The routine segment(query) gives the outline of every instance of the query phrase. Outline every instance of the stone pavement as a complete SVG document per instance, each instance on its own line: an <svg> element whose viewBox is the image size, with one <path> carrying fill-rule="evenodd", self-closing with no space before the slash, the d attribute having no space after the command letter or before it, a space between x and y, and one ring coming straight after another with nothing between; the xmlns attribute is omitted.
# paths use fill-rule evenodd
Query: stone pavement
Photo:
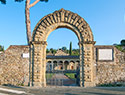
<svg viewBox="0 0 125 95"><path fill-rule="evenodd" d="M0 90L0 95L125 95L125 87L97 87L89 88L85 88L81 87L83 88L77 87L71 87L67 86L69 87L64 86L54 87L48 87L44 88L36 87L6 87L0 86L0 88L10 89L14 90L18 91L16 90L21 91L26 93L22 94L24 93L21 94L13 93L12 92L8 93L8 92Z"/></svg>
<svg viewBox="0 0 125 95"><path fill-rule="evenodd" d="M76 81L71 79L67 76L63 74L54 74L50 80L51 82L51 84L57 84L55 85L61 86L59 85L64 86L76 86ZM56 82L57 83L55 83L55 82Z"/></svg>

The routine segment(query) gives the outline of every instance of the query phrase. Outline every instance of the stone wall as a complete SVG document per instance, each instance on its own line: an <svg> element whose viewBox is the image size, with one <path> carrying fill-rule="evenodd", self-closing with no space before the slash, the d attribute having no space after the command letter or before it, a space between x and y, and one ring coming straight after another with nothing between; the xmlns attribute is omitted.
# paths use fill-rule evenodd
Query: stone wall
<svg viewBox="0 0 125 95"><path fill-rule="evenodd" d="M95 67L96 65L96 81L97 85L107 84L111 84L123 82L125 83L125 52L122 52L118 50L118 49L113 46L95 46L95 61L96 59L95 63L96 61ZM107 61L103 62L103 61L101 62L97 61L97 48L113 48L114 50L114 60L112 61Z"/></svg>
<svg viewBox="0 0 125 95"><path fill-rule="evenodd" d="M94 49L94 64L95 68L94 69L94 73L96 85L106 84L111 83L124 82L125 84L125 52L122 52L118 50L118 49L113 46L95 46ZM24 46L20 45L22 46L11 46L5 51L6 52L0 53L0 85L4 84L19 85L28 85L29 79L29 62L28 58L23 58L22 55L23 53L27 53L29 52L29 48L28 46ZM112 61L107 61L101 62L97 60L97 48L113 48L114 52L114 60Z"/></svg>
<svg viewBox="0 0 125 95"><path fill-rule="evenodd" d="M24 46L20 45L22 46L11 46L4 52L0 54L0 84L4 84L19 85L28 85L29 77L28 79L29 75L29 65L28 65L29 63L28 58L23 58L22 55L24 53L28 53L29 49L28 46Z"/></svg>

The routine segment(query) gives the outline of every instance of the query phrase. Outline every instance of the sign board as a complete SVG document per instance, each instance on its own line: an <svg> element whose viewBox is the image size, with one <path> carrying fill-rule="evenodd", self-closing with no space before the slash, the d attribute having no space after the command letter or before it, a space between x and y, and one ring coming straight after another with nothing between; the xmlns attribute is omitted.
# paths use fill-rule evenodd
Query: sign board
<svg viewBox="0 0 125 95"><path fill-rule="evenodd" d="M99 49L98 52L98 60L113 60L113 49Z"/></svg>
<svg viewBox="0 0 125 95"><path fill-rule="evenodd" d="M23 53L22 56L24 58L29 58L29 53Z"/></svg>

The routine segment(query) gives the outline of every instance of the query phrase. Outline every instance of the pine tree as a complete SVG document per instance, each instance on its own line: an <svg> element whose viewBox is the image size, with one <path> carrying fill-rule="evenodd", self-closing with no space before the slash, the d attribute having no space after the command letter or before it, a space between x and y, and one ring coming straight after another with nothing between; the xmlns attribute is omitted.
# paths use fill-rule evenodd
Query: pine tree
<svg viewBox="0 0 125 95"><path fill-rule="evenodd" d="M124 46L125 46L125 39L121 40L121 45Z"/></svg>
<svg viewBox="0 0 125 95"><path fill-rule="evenodd" d="M70 42L69 54L72 55L72 42Z"/></svg>
<svg viewBox="0 0 125 95"><path fill-rule="evenodd" d="M30 0L15 0L15 2L20 2L25 1L25 16L26 22L25 20L26 24L26 28L27 40L28 46L29 44L30 43L32 38L31 37L31 30L30 17L30 8L37 4L39 1L44 2L48 2L48 0L35 0L32 4ZM2 4L6 4L6 1L8 0L0 0L0 1Z"/></svg>

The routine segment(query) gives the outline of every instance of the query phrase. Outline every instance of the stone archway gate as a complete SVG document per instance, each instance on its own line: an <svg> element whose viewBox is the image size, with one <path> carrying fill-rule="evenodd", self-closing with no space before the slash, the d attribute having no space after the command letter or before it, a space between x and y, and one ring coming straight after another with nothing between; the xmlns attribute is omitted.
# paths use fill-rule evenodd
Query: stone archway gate
<svg viewBox="0 0 125 95"><path fill-rule="evenodd" d="M61 9L57 11L44 17L38 22L33 32L32 39L32 41L30 45L30 57L31 61L30 68L30 84L33 86L40 86L45 87L46 85L46 76L45 78L46 72L46 54L47 38L51 32L58 28L67 28L72 30L77 36L79 40L80 56L80 84L81 88L82 86L86 87L95 86L94 77L95 79L94 72L94 51L94 45L95 43L93 39L93 35L91 30L89 26L85 20L77 14L70 11L64 10L65 9Z"/></svg>

